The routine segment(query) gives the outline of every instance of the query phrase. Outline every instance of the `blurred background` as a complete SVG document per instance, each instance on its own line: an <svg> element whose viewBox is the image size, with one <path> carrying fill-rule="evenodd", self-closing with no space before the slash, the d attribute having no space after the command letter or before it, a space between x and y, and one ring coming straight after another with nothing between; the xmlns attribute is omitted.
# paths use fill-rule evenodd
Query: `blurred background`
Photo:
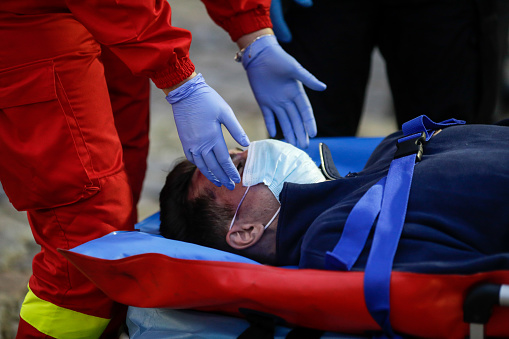
<svg viewBox="0 0 509 339"><path fill-rule="evenodd" d="M170 0L173 12L172 25L190 30L194 36L190 54L198 72L202 73L209 85L213 88L229 103L249 137L251 141L266 138L267 134L261 113L252 93L244 70L241 64L234 62L233 57L238 48L230 39L227 33L213 23L206 13L204 5L199 0ZM0 339L10 339L15 337L18 320L19 309L24 296L31 271L31 262L33 255L39 251L39 246L34 242L25 213L15 211L0 187ZM153 85L151 96L151 143L147 175L140 203L138 207L140 220L158 211L158 195L168 171L177 158L183 157L182 149L176 130L170 106L165 100L162 92ZM361 123L357 136L383 136L397 129L392 110L392 104L382 59L376 50L373 56L373 66ZM238 146L226 130L223 130L229 149ZM505 106L502 101L497 112L500 117L505 116Z"/></svg>

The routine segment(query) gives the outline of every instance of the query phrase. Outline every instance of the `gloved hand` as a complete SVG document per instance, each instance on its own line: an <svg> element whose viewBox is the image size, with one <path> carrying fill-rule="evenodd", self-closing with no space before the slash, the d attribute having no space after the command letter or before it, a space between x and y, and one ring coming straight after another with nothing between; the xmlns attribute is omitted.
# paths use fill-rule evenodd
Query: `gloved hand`
<svg viewBox="0 0 509 339"><path fill-rule="evenodd" d="M201 173L217 186L223 185L232 190L236 183L240 183L240 176L230 157L222 132L221 125L223 123L235 140L242 146L249 146L249 140L230 107L216 91L207 85L202 75L199 74L168 94L165 99L172 105L174 117L177 129L184 151L186 158L197 166Z"/></svg>
<svg viewBox="0 0 509 339"><path fill-rule="evenodd" d="M302 85L303 84L313 90L322 91L326 89L326 85L320 81L305 69L292 57L281 48L274 35L259 38L245 48L242 57L242 62L247 74L256 99L262 111L269 135L273 138L276 134L275 114L278 120L286 140L293 145L298 145L302 148L306 148L309 144L309 136L313 137L318 133L311 105Z"/></svg>
<svg viewBox="0 0 509 339"><path fill-rule="evenodd" d="M290 43L292 39L292 35L285 21L284 16L282 2L284 0L272 0L271 4L270 13L270 17L273 25L273 29L275 34L279 41L286 43ZM294 2L303 7L310 7L314 4L312 0L294 0Z"/></svg>

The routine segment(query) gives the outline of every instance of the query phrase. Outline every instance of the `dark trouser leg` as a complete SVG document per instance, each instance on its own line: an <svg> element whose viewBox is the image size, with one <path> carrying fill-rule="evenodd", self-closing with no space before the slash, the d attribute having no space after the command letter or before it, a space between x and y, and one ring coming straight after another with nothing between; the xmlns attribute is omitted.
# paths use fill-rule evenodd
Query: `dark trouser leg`
<svg viewBox="0 0 509 339"><path fill-rule="evenodd" d="M366 86L369 75L371 58L374 42L375 18L377 14L376 4L372 1L364 1L352 0L345 1L331 0L316 0L311 8L303 8L290 1L286 16L286 20L293 36L292 42L288 44L280 43L287 52L294 57L308 70L328 86L325 92L306 91L313 107L318 129L318 136L336 136L355 135L363 107Z"/></svg>
<svg viewBox="0 0 509 339"><path fill-rule="evenodd" d="M456 0L432 1L410 5L402 0L399 5L385 5L381 14L383 19L379 32L378 44L386 63L390 86L393 94L395 109L399 126L411 118L424 114L436 121L452 118L463 119L470 123L478 122L481 96L481 65L478 15L474 1Z"/></svg>

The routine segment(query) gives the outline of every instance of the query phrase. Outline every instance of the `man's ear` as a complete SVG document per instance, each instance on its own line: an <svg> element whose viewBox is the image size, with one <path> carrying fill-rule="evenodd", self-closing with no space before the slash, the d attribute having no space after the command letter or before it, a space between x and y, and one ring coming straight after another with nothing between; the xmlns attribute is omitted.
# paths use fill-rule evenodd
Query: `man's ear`
<svg viewBox="0 0 509 339"><path fill-rule="evenodd" d="M264 228L263 224L259 223L250 223L242 224L238 222L229 230L226 236L226 240L229 245L233 248L238 250L242 250L250 247L257 243L262 236L264 232Z"/></svg>

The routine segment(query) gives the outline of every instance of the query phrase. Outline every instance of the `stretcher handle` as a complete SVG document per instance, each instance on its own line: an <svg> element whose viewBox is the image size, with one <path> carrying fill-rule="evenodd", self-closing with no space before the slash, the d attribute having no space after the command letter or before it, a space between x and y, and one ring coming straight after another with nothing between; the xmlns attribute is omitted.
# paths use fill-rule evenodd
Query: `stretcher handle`
<svg viewBox="0 0 509 339"><path fill-rule="evenodd" d="M465 322L470 324L470 339L484 338L484 326L489 320L492 314L493 308L496 305L509 307L509 285L486 283L473 288L468 292L463 305L463 317Z"/></svg>

